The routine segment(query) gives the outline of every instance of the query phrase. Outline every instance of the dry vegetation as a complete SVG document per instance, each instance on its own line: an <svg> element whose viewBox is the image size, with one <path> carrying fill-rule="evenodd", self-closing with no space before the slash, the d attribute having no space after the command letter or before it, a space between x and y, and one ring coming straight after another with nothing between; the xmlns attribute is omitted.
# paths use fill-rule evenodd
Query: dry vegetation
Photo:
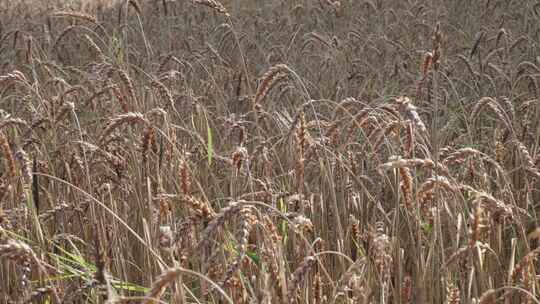
<svg viewBox="0 0 540 304"><path fill-rule="evenodd" d="M10 303L540 303L538 268L540 230L536 214L540 201L540 49L540 2L529 0L433 1L347 0L258 1L238 0L117 1L117 5L83 4L72 1L5 1L0 1L0 303Z"/></svg>

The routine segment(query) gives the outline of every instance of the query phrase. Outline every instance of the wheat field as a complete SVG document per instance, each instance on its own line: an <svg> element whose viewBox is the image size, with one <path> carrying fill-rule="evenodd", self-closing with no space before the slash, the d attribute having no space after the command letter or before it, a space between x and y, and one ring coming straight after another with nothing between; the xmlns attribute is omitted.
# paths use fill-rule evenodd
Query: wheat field
<svg viewBox="0 0 540 304"><path fill-rule="evenodd" d="M453 304L540 303L540 224L537 217L540 195L540 2L529 0L401 0L175 0L80 1L0 0L0 303L244 303L248 304L443 303Z"/></svg>

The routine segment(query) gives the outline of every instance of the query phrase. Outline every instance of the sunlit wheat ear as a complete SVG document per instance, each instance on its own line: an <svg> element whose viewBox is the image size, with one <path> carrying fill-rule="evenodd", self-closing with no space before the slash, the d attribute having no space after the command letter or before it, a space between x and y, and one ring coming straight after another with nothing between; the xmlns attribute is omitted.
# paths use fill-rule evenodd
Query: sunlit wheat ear
<svg viewBox="0 0 540 304"><path fill-rule="evenodd" d="M237 257L229 267L225 273L223 278L221 281L222 286L226 285L228 281L232 278L234 274L240 267L242 262L246 256L247 251L248 239L251 231L257 222L257 218L250 208L245 207L239 212L238 235L238 240L237 249L238 253Z"/></svg>
<svg viewBox="0 0 540 304"><path fill-rule="evenodd" d="M432 193L435 188L439 187L451 193L457 190L455 186L451 184L448 178L441 176L433 176L424 181L418 188L417 197L420 201L424 198L429 194Z"/></svg>
<svg viewBox="0 0 540 304"><path fill-rule="evenodd" d="M279 233L276 226L272 220L270 216L266 215L264 216L263 216L261 221L263 226L266 230L267 234L265 234L265 239L268 240L273 244L277 246L282 239L282 237Z"/></svg>
<svg viewBox="0 0 540 304"><path fill-rule="evenodd" d="M108 263L99 235L99 227L96 222L95 226L94 247L94 259L96 266L96 271L94 277L97 282L97 286L98 292L101 296L99 297L107 301L114 302L117 297L115 292L112 289L109 278L107 272Z"/></svg>
<svg viewBox="0 0 540 304"><path fill-rule="evenodd" d="M7 182L6 178L3 178L3 175L0 175L2 178L0 181L0 201L4 200L6 196L7 196L9 191L7 190L10 188L10 184ZM0 205L0 223L1 221L3 225L7 225L5 224L9 222L3 208ZM3 234L2 236L3 231L1 228L1 224L0 226L0 239L1 241Z"/></svg>
<svg viewBox="0 0 540 304"><path fill-rule="evenodd" d="M75 104L72 102L64 102L60 109L59 108L58 113L55 118L55 122L57 123L61 121L65 116L69 117L70 114L73 113L73 112L75 108Z"/></svg>
<svg viewBox="0 0 540 304"><path fill-rule="evenodd" d="M13 82L17 81L18 82L26 83L28 82L24 74L21 72L17 70L12 71L12 72L5 75L0 76L0 84L5 84L9 82Z"/></svg>
<svg viewBox="0 0 540 304"><path fill-rule="evenodd" d="M475 155L479 155L483 154L479 151L475 149L471 148L462 148L452 153L443 159L443 164L447 166L453 164L461 164L467 157Z"/></svg>
<svg viewBox="0 0 540 304"><path fill-rule="evenodd" d="M481 295L478 301L478 304L496 304L497 300L496 296L497 294L497 290L493 289L488 289Z"/></svg>
<svg viewBox="0 0 540 304"><path fill-rule="evenodd" d="M183 158L180 162L180 164L179 168L180 174L181 188L184 195L188 195L188 197L191 193L191 172L188 164L186 160Z"/></svg>
<svg viewBox="0 0 540 304"><path fill-rule="evenodd" d="M358 219L353 215L352 214L349 216L349 220L351 229L351 238L354 243L353 246L356 246L359 241L361 236L360 231L360 223Z"/></svg>
<svg viewBox="0 0 540 304"><path fill-rule="evenodd" d="M40 302L54 294L54 287L51 285L48 286L40 287L33 288L35 289L32 291L31 296L29 300L32 303L41 303L43 302Z"/></svg>
<svg viewBox="0 0 540 304"><path fill-rule="evenodd" d="M261 82L253 99L253 108L255 109L260 102L265 98L268 93L270 89L277 81L285 78L288 74L289 69L286 65L282 64L278 64L270 68L262 77Z"/></svg>
<svg viewBox="0 0 540 304"><path fill-rule="evenodd" d="M157 80L156 80L151 83L151 85L155 88L156 88L161 99L164 99L166 102L166 106L172 107L174 110L174 100L170 91L161 81Z"/></svg>
<svg viewBox="0 0 540 304"><path fill-rule="evenodd" d="M517 148L521 156L522 162L526 171L536 178L540 180L540 170L536 167L532 157L531 156L526 146L521 142L517 140L514 140L514 144Z"/></svg>
<svg viewBox="0 0 540 304"><path fill-rule="evenodd" d="M403 167L398 169L399 174L401 178L401 182L400 187L402 191L403 198L404 204L407 209L411 210L412 204L413 179L409 168L405 167Z"/></svg>
<svg viewBox="0 0 540 304"><path fill-rule="evenodd" d="M412 303L413 291L413 280L411 276L407 274L404 278L402 287L401 288L401 298L403 302L401 303L407 304Z"/></svg>
<svg viewBox="0 0 540 304"><path fill-rule="evenodd" d="M482 110L486 107L491 110L504 125L508 130L512 129L508 121L507 117L504 113L502 108L498 102L494 99L490 97L483 97L477 101L474 107L471 112L470 118L472 122L476 122L480 113L482 113Z"/></svg>
<svg viewBox="0 0 540 304"><path fill-rule="evenodd" d="M519 263L515 267L512 273L511 277L514 283L522 283L524 287L530 291L532 290L531 282L536 282L537 278L532 276L535 272L534 262L537 260L540 255L540 247L538 247L531 251L523 257Z"/></svg>
<svg viewBox="0 0 540 304"><path fill-rule="evenodd" d="M29 245L21 241L17 241L10 238L5 244L0 244L0 257L12 260L20 261L26 259L34 254L33 251Z"/></svg>
<svg viewBox="0 0 540 304"><path fill-rule="evenodd" d="M147 127L144 132L143 135L141 147L142 162L145 163L148 161L148 157L151 151L157 152L157 146L154 129L151 127Z"/></svg>
<svg viewBox="0 0 540 304"><path fill-rule="evenodd" d="M369 139L373 138L373 146L372 150L376 154L380 147L385 141L389 141L393 136L397 134L402 126L402 122L395 120L383 124L375 129Z"/></svg>
<svg viewBox="0 0 540 304"><path fill-rule="evenodd" d="M407 158L412 158L414 153L415 144L415 140L414 127L412 122L407 120L405 130L405 137L403 141L402 149L404 153Z"/></svg>
<svg viewBox="0 0 540 304"><path fill-rule="evenodd" d="M106 128L103 132L100 138L100 142L102 142L117 128L124 124L146 124L147 122L143 114L135 112L130 112L118 115L111 120Z"/></svg>
<svg viewBox="0 0 540 304"><path fill-rule="evenodd" d="M26 121L22 119L18 118L10 117L6 117L8 118L0 119L0 131L5 128L12 127L27 127L28 125Z"/></svg>
<svg viewBox="0 0 540 304"><path fill-rule="evenodd" d="M71 206L66 203L59 203L52 208L46 211L40 213L39 216L40 221L44 223L58 215L59 215L69 210L75 210L74 206Z"/></svg>
<svg viewBox="0 0 540 304"><path fill-rule="evenodd" d="M354 303L358 303L365 304L369 303L368 298L371 293L371 290L368 285L364 277L360 277L359 272L361 268L365 267L365 257L352 265L344 272L338 282L338 295L345 296L349 299L352 299Z"/></svg>
<svg viewBox="0 0 540 304"><path fill-rule="evenodd" d="M378 168L381 173L386 170L395 169L406 167L408 168L419 167L429 169L433 169L437 168L441 174L448 175L448 168L442 164L438 163L437 165L430 159L420 159L416 158L412 159L401 159L397 158L399 159L392 160L388 162L381 164Z"/></svg>
<svg viewBox="0 0 540 304"><path fill-rule="evenodd" d="M197 199L194 197L190 195L185 195L180 197L180 201L183 203L187 204L192 210L194 210L197 215L198 216L202 218L207 222L213 221L216 217L216 213L215 212L208 203Z"/></svg>
<svg viewBox="0 0 540 304"><path fill-rule="evenodd" d="M458 287L453 283L451 279L447 279L446 282L446 297L445 304L460 304L461 302L460 291Z"/></svg>
<svg viewBox="0 0 540 304"><path fill-rule="evenodd" d="M115 96L123 112L125 113L129 112L129 108L125 98L121 91L118 87L114 87L111 89Z"/></svg>
<svg viewBox="0 0 540 304"><path fill-rule="evenodd" d="M416 95L417 99L421 96L424 84L428 78L428 74L431 69L432 69L434 61L434 56L432 52L426 52L424 56L424 59L421 68L421 77L417 83Z"/></svg>
<svg viewBox="0 0 540 304"><path fill-rule="evenodd" d="M196 4L206 6L214 10L219 13L226 15L224 16L229 16L229 14L226 8L219 2L215 0L191 0Z"/></svg>
<svg viewBox="0 0 540 304"><path fill-rule="evenodd" d="M514 210L511 205L506 204L503 202L497 199L490 194L482 191L479 191L467 185L460 185L460 189L467 192L472 196L473 200L472 204L481 204L482 209L489 212L494 221L500 221L504 219L508 219L512 220L514 218L515 214ZM519 211L519 208L514 209Z"/></svg>
<svg viewBox="0 0 540 304"><path fill-rule="evenodd" d="M302 288L302 284L306 278L309 271L315 265L317 261L315 257L311 256L307 256L299 266L292 274L292 278L289 284L288 295L290 299L295 299L297 290ZM293 300L293 303L297 302Z"/></svg>
<svg viewBox="0 0 540 304"><path fill-rule="evenodd" d="M93 16L92 15L80 12L70 11L59 11L51 13L51 16L56 17L67 17L82 20L93 23L97 23L97 19Z"/></svg>
<svg viewBox="0 0 540 304"><path fill-rule="evenodd" d="M485 224L485 220L484 211L480 203L481 202L477 202L474 207L473 212L470 219L471 225L470 223L470 227L469 247L474 247L477 243L477 242L481 240L481 232L486 228Z"/></svg>
<svg viewBox="0 0 540 304"><path fill-rule="evenodd" d="M333 122L326 128L325 137L328 138L332 146L336 146L339 144L340 132L340 127L338 123L339 122Z"/></svg>
<svg viewBox="0 0 540 304"><path fill-rule="evenodd" d="M424 57L424 61L423 61L421 70L422 72L423 77L426 77L428 73L432 66L433 60L433 54L430 52L426 52Z"/></svg>
<svg viewBox="0 0 540 304"><path fill-rule="evenodd" d="M145 297L148 298L141 303L145 304L158 303L159 298L163 295L167 286L175 281L180 277L182 273L180 269L173 268L167 270L160 275L154 282Z"/></svg>
<svg viewBox="0 0 540 304"><path fill-rule="evenodd" d="M364 128L368 123L370 115L370 113L374 110L370 108L366 108L361 110L351 119L351 123L346 133L345 140L347 142L353 140L352 136L354 132Z"/></svg>
<svg viewBox="0 0 540 304"><path fill-rule="evenodd" d="M56 50L58 45L59 45L60 41L70 33L76 29L77 29L77 26L75 25L71 25L64 28L64 29L57 37L53 44L52 50Z"/></svg>
<svg viewBox="0 0 540 304"><path fill-rule="evenodd" d="M467 255L472 249L473 251L475 247L471 247L467 244L466 246L461 247L455 252L447 258L444 264L442 265L441 270L444 271L448 271L448 268L458 260L467 256ZM481 247L479 243L478 246L480 246Z"/></svg>
<svg viewBox="0 0 540 304"><path fill-rule="evenodd" d="M8 177L14 177L16 174L16 162L9 143L7 138L4 134L0 133L0 148L2 153L5 160L6 166L8 168L7 173L8 173Z"/></svg>
<svg viewBox="0 0 540 304"><path fill-rule="evenodd" d="M213 235L217 230L221 226L229 219L233 217L243 208L241 204L237 202L231 202L229 205L221 209L219 213L215 216L205 229L203 232L201 245L208 244Z"/></svg>
<svg viewBox="0 0 540 304"><path fill-rule="evenodd" d="M506 148L501 141L497 140L495 143L495 159L497 163L501 164L501 166L504 166L505 159L506 153L507 155L507 150Z"/></svg>
<svg viewBox="0 0 540 304"><path fill-rule="evenodd" d="M324 295L323 286L322 277L320 273L317 273L315 276L312 288L314 303L317 304L323 303L323 293Z"/></svg>
<svg viewBox="0 0 540 304"><path fill-rule="evenodd" d="M427 129L424 123L418 114L416 106L413 105L411 101L408 97L398 97L395 101L398 106L399 110L403 113L405 117L413 122L415 126L422 135L427 136Z"/></svg>
<svg viewBox="0 0 540 304"><path fill-rule="evenodd" d="M95 100L99 99L102 96L117 88L117 85L113 84L104 87L100 90L91 95L85 102L84 106L92 106L92 108L95 108ZM97 75L91 75L90 77L94 78L97 80L99 76Z"/></svg>
<svg viewBox="0 0 540 304"><path fill-rule="evenodd" d="M376 222L377 230L372 237L373 242L370 247L370 254L374 262L375 268L381 277L382 280L387 280L390 276L391 266L393 259L391 254L392 244L390 237L384 232L384 224L381 222Z"/></svg>
<svg viewBox="0 0 540 304"><path fill-rule="evenodd" d="M142 11L141 6L138 1L139 0L128 0L128 5L132 6L135 11L140 15L142 14Z"/></svg>
<svg viewBox="0 0 540 304"><path fill-rule="evenodd" d="M437 65L442 57L442 52L443 34L441 30L441 27L439 22L437 22L432 40L433 46L432 45L433 51L433 61L434 69L437 69Z"/></svg>
<svg viewBox="0 0 540 304"><path fill-rule="evenodd" d="M22 176L27 187L28 186L29 186L32 180L32 163L28 155L24 150L20 149L18 149L15 154L15 158L18 162L21 170Z"/></svg>
<svg viewBox="0 0 540 304"><path fill-rule="evenodd" d="M32 248L26 243L22 241L12 239L8 239L4 242L0 243L0 259L4 261L12 260L17 263L21 263L22 264L27 263L37 268L39 273L43 275L48 274L42 262L38 257ZM51 293L55 301L60 301L56 288L52 287ZM25 273L23 279L24 283L22 284L27 284L26 280L30 279ZM0 225L0 237L2 236L2 230ZM0 242L2 239L0 238Z"/></svg>
<svg viewBox="0 0 540 304"><path fill-rule="evenodd" d="M105 56L103 52L99 46L94 42L90 36L85 34L85 38L91 48L96 54L98 57L99 61L104 61L106 57Z"/></svg>
<svg viewBox="0 0 540 304"><path fill-rule="evenodd" d="M243 147L240 146L239 145L231 155L232 164L235 169L236 169L238 173L241 169L243 164L249 162L249 157L247 149Z"/></svg>
<svg viewBox="0 0 540 304"><path fill-rule="evenodd" d="M295 168L296 180L297 192L302 195L304 187L304 177L305 161L304 157L307 137L306 123L304 113L301 113L299 119L299 124L297 130L295 134L295 141L296 159Z"/></svg>
<svg viewBox="0 0 540 304"><path fill-rule="evenodd" d="M127 72L123 71L125 70L118 69L117 71L120 79L126 88L131 102L135 105L137 104L137 101L134 86L132 81Z"/></svg>

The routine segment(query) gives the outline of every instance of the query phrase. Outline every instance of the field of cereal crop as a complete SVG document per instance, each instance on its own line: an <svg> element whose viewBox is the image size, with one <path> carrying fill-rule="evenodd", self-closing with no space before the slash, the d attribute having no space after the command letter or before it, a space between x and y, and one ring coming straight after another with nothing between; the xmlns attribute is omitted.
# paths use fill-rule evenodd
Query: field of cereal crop
<svg viewBox="0 0 540 304"><path fill-rule="evenodd" d="M533 0L401 0L148 0L90 1L0 0L0 303L234 303L259 304L432 303L540 303L539 256L540 225L536 213L540 205L540 2Z"/></svg>

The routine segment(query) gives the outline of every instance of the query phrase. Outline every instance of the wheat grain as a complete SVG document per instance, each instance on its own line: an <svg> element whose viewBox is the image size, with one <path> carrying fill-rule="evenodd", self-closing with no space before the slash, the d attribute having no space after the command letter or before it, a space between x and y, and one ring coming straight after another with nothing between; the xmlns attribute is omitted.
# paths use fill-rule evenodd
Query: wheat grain
<svg viewBox="0 0 540 304"><path fill-rule="evenodd" d="M229 14L224 6L219 2L215 0L191 0L193 1L193 3L201 5L206 6L214 10L219 13L223 14L228 17L230 15Z"/></svg>
<svg viewBox="0 0 540 304"><path fill-rule="evenodd" d="M13 153L12 152L10 145L6 136L1 133L0 134L0 147L6 163L8 177L14 177L16 174L16 165Z"/></svg>
<svg viewBox="0 0 540 304"><path fill-rule="evenodd" d="M97 23L97 19L93 16L92 15L80 12L72 11L56 11L51 14L51 16L56 17L68 17L72 18L86 21L92 23Z"/></svg>

